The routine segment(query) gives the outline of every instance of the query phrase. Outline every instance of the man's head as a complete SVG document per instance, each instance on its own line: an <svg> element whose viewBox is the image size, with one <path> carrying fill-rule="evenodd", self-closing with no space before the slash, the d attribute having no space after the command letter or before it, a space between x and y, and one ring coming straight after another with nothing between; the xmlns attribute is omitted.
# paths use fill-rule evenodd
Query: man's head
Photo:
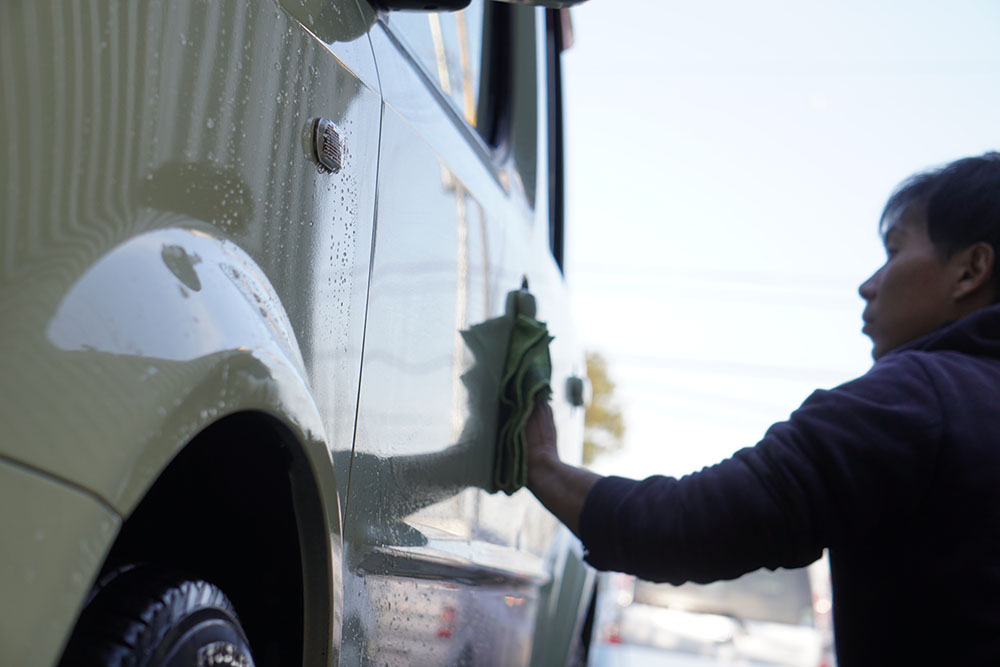
<svg viewBox="0 0 1000 667"><path fill-rule="evenodd" d="M860 293L867 303L863 317L865 324L863 331L873 339L873 356L876 360L884 354L929 332L941 325L964 316L996 301L1000 293L1000 274L996 249L1000 248L1000 153L991 152L979 157L962 159L939 169L918 174L903 182L887 202L879 224L887 252L887 262L859 288Z"/></svg>

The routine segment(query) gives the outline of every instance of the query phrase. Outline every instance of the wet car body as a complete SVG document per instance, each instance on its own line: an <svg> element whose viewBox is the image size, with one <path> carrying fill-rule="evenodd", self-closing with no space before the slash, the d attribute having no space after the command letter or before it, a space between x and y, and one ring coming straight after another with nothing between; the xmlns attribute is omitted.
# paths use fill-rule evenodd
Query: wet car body
<svg viewBox="0 0 1000 667"><path fill-rule="evenodd" d="M497 418L492 375L464 345L461 330L504 313L506 295L526 281L552 334L553 400L566 457L580 456L583 414L567 384L584 372L559 266L558 11L475 1L459 30L455 14L393 13L356 0L204 1L127 3L105 0L86 3L12 2L0 9L0 56L6 159L0 161L4 229L0 292L3 310L0 481L4 605L0 625L0 664L55 665L100 573L133 562L162 562L214 581L233 599L259 664L557 664L566 658L590 584L576 542L523 490L510 497L491 493L492 448ZM478 93L468 93L469 56L481 55ZM435 49L421 57L427 29Z"/></svg>

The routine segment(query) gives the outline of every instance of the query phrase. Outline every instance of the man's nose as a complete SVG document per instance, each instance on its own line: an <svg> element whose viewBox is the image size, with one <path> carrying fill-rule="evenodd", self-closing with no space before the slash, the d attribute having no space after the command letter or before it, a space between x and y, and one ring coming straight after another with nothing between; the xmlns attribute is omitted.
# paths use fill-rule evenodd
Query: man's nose
<svg viewBox="0 0 1000 667"><path fill-rule="evenodd" d="M877 292L877 278L880 272L876 272L859 286L858 291L861 297L866 301L871 301L875 296Z"/></svg>

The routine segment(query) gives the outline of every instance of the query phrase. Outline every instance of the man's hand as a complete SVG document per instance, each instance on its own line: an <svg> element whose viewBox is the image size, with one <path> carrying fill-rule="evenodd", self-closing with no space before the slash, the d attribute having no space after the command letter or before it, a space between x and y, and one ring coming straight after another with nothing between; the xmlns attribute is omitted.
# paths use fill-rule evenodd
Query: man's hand
<svg viewBox="0 0 1000 667"><path fill-rule="evenodd" d="M579 519L587 494L600 477L594 473L561 462L558 455L557 437L552 410L547 401L538 400L525 427L528 467L527 486L541 503L579 537Z"/></svg>
<svg viewBox="0 0 1000 667"><path fill-rule="evenodd" d="M533 487L533 479L536 484L539 477L545 477L560 461L557 448L557 437L552 410L548 402L540 399L536 401L534 409L525 426L525 437L527 445L526 453L528 464L527 477L529 490Z"/></svg>

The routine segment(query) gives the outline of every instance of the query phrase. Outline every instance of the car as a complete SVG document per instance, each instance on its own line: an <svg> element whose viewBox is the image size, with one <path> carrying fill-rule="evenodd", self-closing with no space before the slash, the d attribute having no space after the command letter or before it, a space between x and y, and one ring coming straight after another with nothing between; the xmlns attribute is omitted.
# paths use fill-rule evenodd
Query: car
<svg viewBox="0 0 1000 667"><path fill-rule="evenodd" d="M703 584L689 582L678 586L641 580L622 573L601 574L591 664L596 666L629 663L690 665L721 664L799 667L825 667L835 664L832 649L831 601L826 558L807 568L758 570L735 579Z"/></svg>
<svg viewBox="0 0 1000 667"><path fill-rule="evenodd" d="M563 261L560 53L570 35L566 2L501 3L488 0L427 2L347 0L151 0L147 2L16 0L0 5L0 126L6 137L2 174L2 382L0 460L0 665L325 665L564 664L577 651L593 578L577 541L525 490L498 494L493 465L499 419L496 359L506 353L503 340L479 357L464 334L479 324L511 317L510 304L529 300L551 334L551 384L562 453L570 461L581 456L585 362L570 313Z"/></svg>

